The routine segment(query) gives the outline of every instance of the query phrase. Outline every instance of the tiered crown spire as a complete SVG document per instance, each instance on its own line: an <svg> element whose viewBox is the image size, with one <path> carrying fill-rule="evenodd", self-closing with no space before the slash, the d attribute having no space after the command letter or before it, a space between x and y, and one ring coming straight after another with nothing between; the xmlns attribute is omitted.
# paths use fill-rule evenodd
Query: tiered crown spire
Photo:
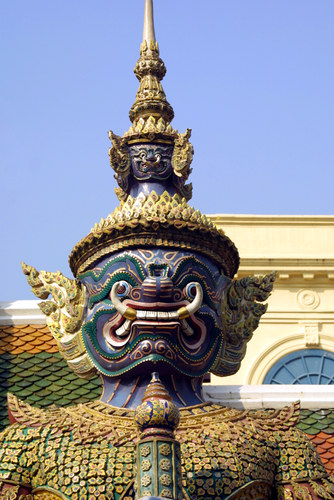
<svg viewBox="0 0 334 500"><path fill-rule="evenodd" d="M140 82L135 101L128 114L133 125L125 135L130 138L128 142L131 142L131 135L136 140L138 133L148 131L159 133L165 132L168 135L175 135L178 131L173 131L170 123L175 115L172 107L167 100L161 82L166 73L166 68L164 63L159 56L159 48L155 36L153 9L153 0L145 0L145 6L143 36L143 40L140 47L140 56L133 71Z"/></svg>
<svg viewBox="0 0 334 500"><path fill-rule="evenodd" d="M142 130L146 127L155 128L157 132L172 132L170 123L174 117L174 112L172 107L167 100L165 93L160 82L166 74L166 68L164 63L159 56L159 47L155 37L153 14L153 4L152 0L146 0L145 5L143 40L140 49L140 56L134 69L134 72L140 83L135 102L131 108L129 115L133 125L126 135L131 135Z"/></svg>
<svg viewBox="0 0 334 500"><path fill-rule="evenodd" d="M135 74L140 82L135 101L130 110L131 128L121 137L109 132L112 145L109 151L110 160L119 187L115 190L121 202L117 209L93 227L90 233L75 246L70 256L70 266L75 276L83 272L102 258L112 253L130 248L148 247L152 248L167 247L202 253L210 258L222 268L226 276L233 277L238 267L239 261L238 253L231 240L201 213L187 204L192 194L192 185L186 183L191 172L190 167L193 155L193 147L189 141L191 130L187 129L183 134L172 128L171 123L175 113L167 100L161 82L166 72L165 65L159 55L159 48L156 40L153 17L153 0L145 0L143 39L140 48L140 56L134 69Z"/></svg>
<svg viewBox="0 0 334 500"><path fill-rule="evenodd" d="M145 0L144 22L143 29L143 42L147 42L148 44L151 40L155 42L156 42L155 33L154 23L153 8L153 0Z"/></svg>
<svg viewBox="0 0 334 500"><path fill-rule="evenodd" d="M161 82L166 73L166 67L159 55L159 49L155 34L153 14L153 0L145 0L143 38L140 48L140 56L134 68L134 73L140 82L135 101L130 110L129 115L132 124L128 131L121 138L110 131L109 136L112 143L112 147L109 152L111 165L116 173L116 178L120 187L116 190L119 199L123 201L129 193L135 197L142 191L141 186L133 186L131 181L134 177L133 167L134 161L133 157L139 151L131 148L144 143L171 147L163 153L159 150L146 152L151 155L149 169L147 162L141 167L140 180L148 180L150 170L151 177L159 181L160 187L154 189L160 194L165 190L169 178L173 172L173 178L169 185L174 187L166 190L172 195L178 193L187 200L191 199L192 191L191 184L185 184L191 171L190 167L193 156L193 148L189 140L192 131L188 129L182 134L172 128L171 123L174 117L174 112L166 97ZM165 160L161 159L161 154L169 156L169 167L163 165ZM154 155L159 158L156 164L156 168L151 168ZM144 188L145 193L151 190Z"/></svg>

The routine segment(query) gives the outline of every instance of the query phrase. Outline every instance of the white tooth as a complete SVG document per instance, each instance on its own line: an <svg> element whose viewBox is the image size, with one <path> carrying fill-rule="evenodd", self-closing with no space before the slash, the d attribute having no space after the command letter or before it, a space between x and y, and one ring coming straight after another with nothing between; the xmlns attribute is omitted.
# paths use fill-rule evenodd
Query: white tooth
<svg viewBox="0 0 334 500"><path fill-rule="evenodd" d="M194 334L194 330L191 327L187 322L186 320L181 320L182 330L183 328L184 333L188 336L192 336Z"/></svg>
<svg viewBox="0 0 334 500"><path fill-rule="evenodd" d="M156 319L157 317L157 312L155 311L146 311L146 315L147 313L146 318L149 319Z"/></svg>
<svg viewBox="0 0 334 500"><path fill-rule="evenodd" d="M179 320L179 315L178 311L167 312L165 311L159 311L141 310L137 310L137 319L146 319L150 320L159 319L163 321L174 320Z"/></svg>
<svg viewBox="0 0 334 500"><path fill-rule="evenodd" d="M158 311L158 319L164 320L168 320L169 318L168 312L162 311Z"/></svg>
<svg viewBox="0 0 334 500"><path fill-rule="evenodd" d="M131 322L130 320L126 320L118 329L116 329L115 333L119 336L123 336L128 333L128 332L130 329Z"/></svg>
<svg viewBox="0 0 334 500"><path fill-rule="evenodd" d="M141 319L146 319L146 315L147 311L143 310L137 310L137 320L138 318Z"/></svg>
<svg viewBox="0 0 334 500"><path fill-rule="evenodd" d="M179 316L178 311L174 311L172 312L168 312L168 319L177 320L179 319Z"/></svg>

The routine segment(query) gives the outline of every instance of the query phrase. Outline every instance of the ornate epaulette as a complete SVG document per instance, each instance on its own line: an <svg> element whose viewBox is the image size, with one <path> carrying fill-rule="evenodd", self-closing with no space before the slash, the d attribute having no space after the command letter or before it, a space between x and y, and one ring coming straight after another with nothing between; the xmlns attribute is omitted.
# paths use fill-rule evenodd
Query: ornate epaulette
<svg viewBox="0 0 334 500"><path fill-rule="evenodd" d="M275 410L250 410L247 415L247 418L263 429L272 430L285 430L292 427L295 427L299 419L300 411L300 401L295 401L290 406L286 406L281 409Z"/></svg>
<svg viewBox="0 0 334 500"><path fill-rule="evenodd" d="M74 439L88 443L100 438L107 437L110 444L117 446L125 442L132 441L137 438L137 432L134 423L134 411L126 409L112 407L98 401L67 408L57 408L53 405L46 410L35 408L29 404L20 400L15 395L8 393L8 406L10 417L10 422L33 428L48 427L53 436L71 434Z"/></svg>
<svg viewBox="0 0 334 500"><path fill-rule="evenodd" d="M116 408L97 401L86 404L80 404L74 407L62 408L51 406L46 410L36 408L18 398L12 394L8 393L8 406L10 417L10 422L32 427L37 427L50 425L54 428L68 429L72 431L79 426L86 431L86 437L88 428L92 434L106 435L117 426L135 431L133 416L134 412L130 409ZM197 428L203 426L209 428L211 424L215 425L220 422L249 425L258 430L285 430L295 426L299 418L300 402L296 402L291 405L278 410L239 410L212 403L206 403L192 407L182 408L180 412L181 416L179 431L186 430L192 427Z"/></svg>
<svg viewBox="0 0 334 500"><path fill-rule="evenodd" d="M236 423L242 421L243 424L250 423L254 426L258 424L262 429L264 425L269 429L279 428L283 430L295 426L298 420L300 411L300 402L298 401L288 406L275 410L271 409L253 410L240 410L224 406L220 404L209 403L181 409L181 427L183 420L187 426L198 425L199 421L208 422L227 421Z"/></svg>
<svg viewBox="0 0 334 500"><path fill-rule="evenodd" d="M55 406L51 406L46 410L36 408L25 402L17 398L14 394L8 393L7 398L9 418L10 424L18 423L24 425L32 427L39 427L43 425L47 425L52 420L51 416L53 413L57 414L59 410Z"/></svg>
<svg viewBox="0 0 334 500"><path fill-rule="evenodd" d="M179 411L181 417L179 426L176 432L177 438L182 442L189 441L189 435L196 441L201 442L208 438L216 438L220 439L222 434L225 434L227 429L237 428L250 435L267 433L270 434L274 431L283 432L296 426L298 420L300 408L300 403L296 402L291 405L278 410L239 410L212 403L206 403L193 407L183 408Z"/></svg>

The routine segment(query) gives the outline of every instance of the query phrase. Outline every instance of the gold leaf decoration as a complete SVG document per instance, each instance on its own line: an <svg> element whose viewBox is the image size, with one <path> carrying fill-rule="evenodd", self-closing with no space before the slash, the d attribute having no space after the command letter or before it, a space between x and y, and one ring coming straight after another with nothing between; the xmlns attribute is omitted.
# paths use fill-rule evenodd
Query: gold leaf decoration
<svg viewBox="0 0 334 500"><path fill-rule="evenodd" d="M253 333L258 326L261 317L267 309L267 305L261 303L267 299L271 293L276 275L277 273L273 272L264 276L260 276L254 277L250 276L237 280L232 281L223 297L221 313L223 334L226 340L226 344L221 357L217 359L216 363L211 371L218 375L229 375L236 372L239 368L241 361L245 355L247 342L251 339Z"/></svg>
<svg viewBox="0 0 334 500"><path fill-rule="evenodd" d="M91 363L86 353L81 336L81 327L83 320L86 303L85 287L75 280L67 278L59 270L55 273L44 271L38 271L33 267L26 264L22 263L22 268L24 273L27 277L28 282L32 287L32 291L38 298L45 299L51 295L52 299L39 304L40 309L46 316L47 325L56 341L60 352L71 368L80 376L84 378L89 378L95 374L95 369Z"/></svg>

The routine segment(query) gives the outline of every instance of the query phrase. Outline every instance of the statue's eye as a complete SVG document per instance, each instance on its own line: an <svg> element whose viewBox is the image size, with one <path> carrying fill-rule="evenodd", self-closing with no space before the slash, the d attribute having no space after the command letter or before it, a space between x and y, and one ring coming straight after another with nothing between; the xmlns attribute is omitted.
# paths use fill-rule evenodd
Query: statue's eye
<svg viewBox="0 0 334 500"><path fill-rule="evenodd" d="M160 154L156 153L154 156L157 162L160 162L161 156Z"/></svg>
<svg viewBox="0 0 334 500"><path fill-rule="evenodd" d="M194 282L192 282L187 285L184 290L186 296L190 298L190 299L194 299L196 295L196 287Z"/></svg>
<svg viewBox="0 0 334 500"><path fill-rule="evenodd" d="M147 156L147 152L145 151L140 152L140 156L139 154L141 160L143 161L146 160Z"/></svg>
<svg viewBox="0 0 334 500"><path fill-rule="evenodd" d="M117 288L117 296L120 297L124 297L128 295L129 295L131 287L130 286L126 281L120 281Z"/></svg>

